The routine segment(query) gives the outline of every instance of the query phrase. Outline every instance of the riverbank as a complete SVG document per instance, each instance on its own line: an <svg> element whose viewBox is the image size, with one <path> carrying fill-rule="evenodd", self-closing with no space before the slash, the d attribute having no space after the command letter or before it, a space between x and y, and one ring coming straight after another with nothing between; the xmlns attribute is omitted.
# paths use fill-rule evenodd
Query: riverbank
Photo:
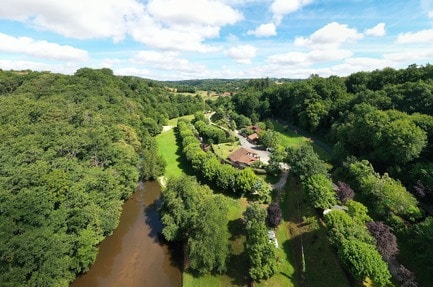
<svg viewBox="0 0 433 287"><path fill-rule="evenodd" d="M146 286L177 287L181 286L181 273L169 247L161 242L158 235L162 228L157 211L156 201L159 197L161 190L157 182L146 182L139 185L136 191L123 205L119 224L112 235L103 240L99 246L99 251L95 262L87 273L76 278L76 280L69 287L115 287L119 286L138 287Z"/></svg>

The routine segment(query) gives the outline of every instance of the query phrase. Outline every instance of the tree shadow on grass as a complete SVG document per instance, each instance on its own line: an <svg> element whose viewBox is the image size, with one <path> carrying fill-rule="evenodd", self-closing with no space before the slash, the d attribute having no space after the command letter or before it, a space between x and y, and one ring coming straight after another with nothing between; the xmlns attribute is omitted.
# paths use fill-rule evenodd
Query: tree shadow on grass
<svg viewBox="0 0 433 287"><path fill-rule="evenodd" d="M229 231L231 235L230 240L233 241L237 239L241 236L245 234L244 228L244 224L242 218L237 218L239 219L231 220L229 221L228 226L228 231Z"/></svg>
<svg viewBox="0 0 433 287"><path fill-rule="evenodd" d="M228 265L227 274L231 279L231 283L234 285L240 286L244 286L248 283L249 279L248 270L249 267L247 255L245 252L241 252L243 253L237 254L239 255L231 254L228 260Z"/></svg>
<svg viewBox="0 0 433 287"><path fill-rule="evenodd" d="M243 219L239 218L238 219L229 221L228 226L229 231L231 235L230 240L232 244L232 250L227 262L227 271L226 275L231 278L231 284L239 286L245 286L248 282L249 278L248 271L249 266L247 254L244 250L245 234Z"/></svg>

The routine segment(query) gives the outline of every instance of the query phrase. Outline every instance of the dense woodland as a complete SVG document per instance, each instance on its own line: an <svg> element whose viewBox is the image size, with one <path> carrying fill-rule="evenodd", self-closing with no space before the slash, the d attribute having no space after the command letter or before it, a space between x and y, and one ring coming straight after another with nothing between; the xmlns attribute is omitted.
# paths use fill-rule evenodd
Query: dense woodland
<svg viewBox="0 0 433 287"><path fill-rule="evenodd" d="M316 156L309 145L296 150L280 147L279 160L285 160L292 168L292 172L299 180L311 203L321 211L338 203L361 212L337 215L325 218L332 243L337 249L343 264L356 277L362 278L368 275L379 287L388 284L390 276L384 265L379 264L378 255L370 253L368 245L377 243L379 251L390 249L392 254L381 254L384 261L397 256L400 261L416 271L424 285L433 280L432 264L433 249L429 243L433 237L432 213L433 185L433 65L420 66L412 65L406 69L398 70L390 68L368 72L358 72L344 78L334 76L323 78L313 75L307 80L283 83L276 83L267 79L251 80L248 87L237 93L230 99L220 98L212 104L215 110L225 111L227 117L236 123L240 116L248 117L253 123L273 118L298 129L320 137L333 146L332 171ZM401 286L414 286L413 275L404 267L399 268L406 279ZM398 242L390 240L388 246L380 246L379 232L389 233L391 238L398 238ZM341 187L337 189L337 199L331 182L341 181ZM354 194L347 198L348 193Z"/></svg>
<svg viewBox="0 0 433 287"><path fill-rule="evenodd" d="M215 110L214 120L226 120L232 128L239 128L271 118L318 136L333 147L331 167L317 156L309 145L294 149L274 145L272 131L262 137L275 149L268 170L274 172L278 162L285 161L291 166L291 172L300 183L310 202L320 212L337 204L346 206L348 211L332 212L322 217L331 241L343 265L356 278L370 277L378 286L387 286L392 278L385 263L395 257L405 266L398 269L403 279L400 286L415 286L412 270L424 283L433 281L433 250L431 246L433 228L433 65L412 66L399 70L388 68L371 72L359 72L346 77L323 78L313 75L308 79L297 81L277 81L266 79L243 81L216 81L213 89L211 80L170 83L170 88L178 86L186 92L196 91L206 84L207 91L232 92L233 96L204 101L199 95L171 94L164 83L129 77L115 77L109 69L95 70L84 68L69 76L44 72L0 72L0 281L2 286L66 286L79 273L86 272L97 255L97 244L117 226L122 203L134 190L139 180L153 179L164 173L164 161L157 155L155 138L169 118L197 113L193 123L180 121L178 128L182 151L196 172L219 188L237 196L245 194L264 202L270 202L270 188L248 168L239 170L223 163L212 154L203 151L198 138L199 133L208 142L224 142L228 135L210 126L198 111ZM228 255L227 245L218 239L227 235L223 228L226 218L219 216L228 209L220 198L191 178L170 180L162 199L164 235L167 239L188 241L190 265L200 273L226 270L225 260ZM252 204L244 214L248 236L247 248L250 261L250 278L267 278L273 274L275 263L259 254L275 252L266 237L266 211ZM213 246L203 244L203 237L215 239ZM222 89L228 85L236 88Z"/></svg>
<svg viewBox="0 0 433 287"><path fill-rule="evenodd" d="M115 77L109 69L94 70L85 68L79 70L72 76L27 71L19 72L0 72L0 276L1 286L68 286L78 273L87 271L97 254L97 244L117 226L123 201L135 190L139 179L151 179L163 173L164 164L156 153L156 143L153 137L160 132L164 123L170 118L192 113L205 108L203 100L199 97L172 95L156 83L132 77Z"/></svg>

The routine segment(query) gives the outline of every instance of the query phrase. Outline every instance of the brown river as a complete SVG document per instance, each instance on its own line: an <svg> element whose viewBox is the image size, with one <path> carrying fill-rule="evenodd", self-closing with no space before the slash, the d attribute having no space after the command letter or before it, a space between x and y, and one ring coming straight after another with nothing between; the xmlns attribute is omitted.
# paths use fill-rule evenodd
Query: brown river
<svg viewBox="0 0 433 287"><path fill-rule="evenodd" d="M162 228L157 212L156 202L160 194L160 188L157 182L147 182L139 185L136 192L124 203L119 225L112 235L103 240L100 245L96 261L87 273L78 277L69 287L145 287L149 286L156 287L177 287L181 286L181 273L168 246L159 239L158 234Z"/></svg>

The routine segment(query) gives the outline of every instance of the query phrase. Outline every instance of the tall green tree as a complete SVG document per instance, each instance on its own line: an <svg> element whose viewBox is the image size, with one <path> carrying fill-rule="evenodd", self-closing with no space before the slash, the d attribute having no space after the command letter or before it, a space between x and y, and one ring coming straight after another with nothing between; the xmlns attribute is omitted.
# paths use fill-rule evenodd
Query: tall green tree
<svg viewBox="0 0 433 287"><path fill-rule="evenodd" d="M212 271L221 272L225 271L226 267L226 260L229 253L228 244L228 220L226 215L228 211L228 207L223 196L217 195L213 195L210 189L206 186L202 186L192 177L183 176L169 181L166 188L163 192L161 199L161 206L159 210L163 227L162 233L168 241L180 241L187 244L187 254L191 268L201 273L207 273Z"/></svg>
<svg viewBox="0 0 433 287"><path fill-rule="evenodd" d="M309 177L304 181L303 186L305 192L310 201L315 208L319 208L324 209L330 208L337 203L336 194L332 187L332 181L326 176L322 174L316 174Z"/></svg>
<svg viewBox="0 0 433 287"><path fill-rule="evenodd" d="M249 261L249 274L252 279L257 281L271 277L277 271L277 260L274 243L270 241L266 225L267 211L256 204L248 206L244 214L244 218L246 223L247 238L245 245Z"/></svg>

